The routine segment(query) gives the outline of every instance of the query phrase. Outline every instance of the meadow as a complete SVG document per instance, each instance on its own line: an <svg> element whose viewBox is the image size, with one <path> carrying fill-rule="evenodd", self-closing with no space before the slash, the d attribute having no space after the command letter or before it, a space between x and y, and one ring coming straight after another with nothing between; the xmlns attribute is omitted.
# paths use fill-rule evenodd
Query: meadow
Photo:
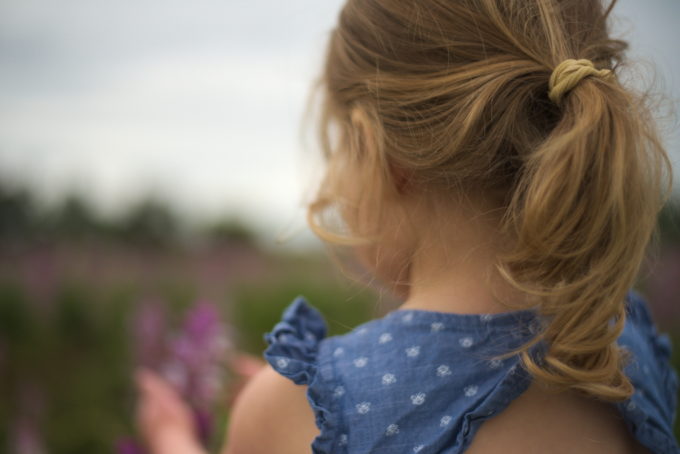
<svg viewBox="0 0 680 454"><path fill-rule="evenodd" d="M27 191L3 188L0 195L0 452L29 454L144 453L134 427L135 392L132 380L133 369L141 365L158 371L177 386L193 406L205 445L216 453L228 420L228 407L241 380L233 367L244 354L259 357L264 347L263 335L277 322L283 309L300 294L323 312L329 323L330 334L339 334L372 317L385 313L396 304L374 288L368 288L344 275L323 250L299 251L266 249L248 227L231 219L187 235L176 215L160 202L144 201L115 221L99 219L77 196L48 211L35 205ZM660 234L637 287L648 298L660 328L680 343L680 208L670 203L660 220ZM680 367L679 348L674 349L674 365Z"/></svg>

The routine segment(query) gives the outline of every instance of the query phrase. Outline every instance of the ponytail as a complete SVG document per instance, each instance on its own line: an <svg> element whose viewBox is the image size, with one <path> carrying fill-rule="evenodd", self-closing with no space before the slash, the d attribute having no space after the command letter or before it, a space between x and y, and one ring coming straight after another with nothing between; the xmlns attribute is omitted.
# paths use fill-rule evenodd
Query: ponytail
<svg viewBox="0 0 680 454"><path fill-rule="evenodd" d="M670 163L650 124L641 103L619 85L612 76L606 77L585 77L560 102L561 118L549 136L528 156L504 220L504 229L513 233L517 241L513 251L501 260L498 269L505 278L517 288L540 298L540 311L546 321L543 330L532 342L545 341L549 347L539 361L524 350L522 355L525 366L537 379L612 401L624 400L633 393L632 385L622 370L626 354L614 343L622 330L626 315L624 299L637 274L662 204L662 169Z"/></svg>

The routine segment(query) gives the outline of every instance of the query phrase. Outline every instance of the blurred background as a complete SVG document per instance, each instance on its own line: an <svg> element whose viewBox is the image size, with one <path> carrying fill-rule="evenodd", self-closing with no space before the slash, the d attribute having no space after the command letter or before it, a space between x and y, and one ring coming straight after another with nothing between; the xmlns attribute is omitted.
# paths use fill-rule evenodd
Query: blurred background
<svg viewBox="0 0 680 454"><path fill-rule="evenodd" d="M243 352L259 356L264 346L261 335L273 326L285 306L301 293L326 314L333 335L392 308L394 303L379 292L345 278L304 224L305 204L322 169L309 135L301 127L309 89L320 68L325 43L342 3L338 0L199 0L191 2L176 0L62 0L1 0L0 11L0 453L141 453L132 418L135 398L130 373L139 363L154 368L175 384L194 407L206 446L218 447L228 415L228 403L237 380L233 359ZM669 110L680 107L680 65L676 45L680 40L680 4L675 0L620 0L616 12L615 33L631 41L631 57L640 64L629 76L641 88L652 86L662 101L659 114L670 156L680 172L680 132ZM680 340L680 181L676 178L674 199L661 216L660 236L638 286L650 302L660 328Z"/></svg>

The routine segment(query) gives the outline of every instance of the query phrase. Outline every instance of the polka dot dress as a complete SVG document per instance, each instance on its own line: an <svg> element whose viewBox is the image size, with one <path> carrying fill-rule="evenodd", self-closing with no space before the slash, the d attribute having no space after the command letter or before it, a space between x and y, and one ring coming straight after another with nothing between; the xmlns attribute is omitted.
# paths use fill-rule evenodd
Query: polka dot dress
<svg viewBox="0 0 680 454"><path fill-rule="evenodd" d="M381 318L367 323L342 336L326 337L326 325L321 315L302 297L298 297L283 314L283 318L265 338L269 346L263 355L273 368L296 383L308 386L308 397L321 433L311 445L312 453L440 453L451 454L464 452L485 420L500 412L527 389L531 381L518 357L505 354L528 341L540 327L539 318L533 311L519 311L496 314L458 314L418 310L396 310ZM632 398L617 405L628 426L639 441L654 453L680 453L672 433L678 378L669 365L670 345L667 337L657 334L644 301L632 291L628 296L628 317L624 331L618 341L634 354L626 372L637 389ZM530 352L539 357L545 346L539 343Z"/></svg>

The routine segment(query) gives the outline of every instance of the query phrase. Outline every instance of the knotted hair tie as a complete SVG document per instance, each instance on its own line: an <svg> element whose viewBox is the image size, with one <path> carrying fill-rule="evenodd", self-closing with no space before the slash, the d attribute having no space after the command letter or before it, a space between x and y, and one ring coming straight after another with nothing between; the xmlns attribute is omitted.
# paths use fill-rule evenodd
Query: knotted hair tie
<svg viewBox="0 0 680 454"><path fill-rule="evenodd" d="M553 71L549 83L549 99L558 105L565 94L571 90L584 78L592 75L597 77L606 78L611 75L611 71L607 69L597 70L589 59L568 59L561 62Z"/></svg>

